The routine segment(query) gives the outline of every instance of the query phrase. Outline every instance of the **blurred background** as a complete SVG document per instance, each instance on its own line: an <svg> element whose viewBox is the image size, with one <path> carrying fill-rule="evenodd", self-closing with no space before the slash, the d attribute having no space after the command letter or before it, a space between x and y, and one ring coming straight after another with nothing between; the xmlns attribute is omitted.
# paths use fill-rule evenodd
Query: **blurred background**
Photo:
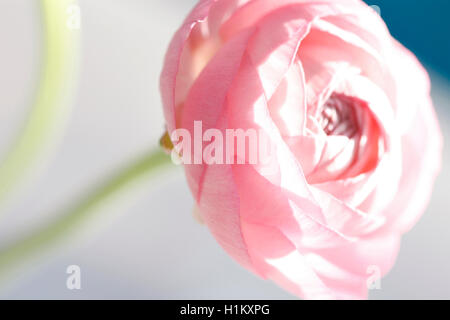
<svg viewBox="0 0 450 320"><path fill-rule="evenodd" d="M36 168L0 207L0 248L54 219L69 204L80 198L94 186L137 157L156 147L164 128L158 84L164 54L171 37L196 0L79 0L81 19L81 54L73 81L77 83L70 99L71 113L62 118L56 139L44 154ZM7 299L288 299L294 298L269 282L260 280L233 262L216 243L205 227L198 224L191 216L193 202L180 167L164 172L155 179L144 179L101 207L93 219L50 250L46 250L9 270L0 280L0 298ZM43 59L43 31L39 0L0 0L0 160L7 153L26 120L37 89ZM450 171L449 152L445 149L444 166L427 212L412 232L405 236L396 266L381 282L381 290L372 290L371 299L450 299L450 220L448 191L450 187ZM429 70L433 85L433 97L446 141L450 140L450 69L448 32L450 21L447 17L450 7L449 0L384 0L366 2L378 6L393 35L414 52ZM66 286L66 268L77 264L81 269L81 290L68 290Z"/></svg>

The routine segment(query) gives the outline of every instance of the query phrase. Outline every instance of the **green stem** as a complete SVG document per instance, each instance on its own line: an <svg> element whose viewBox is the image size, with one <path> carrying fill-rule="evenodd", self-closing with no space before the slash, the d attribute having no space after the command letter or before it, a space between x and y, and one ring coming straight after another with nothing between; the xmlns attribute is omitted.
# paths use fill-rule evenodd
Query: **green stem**
<svg viewBox="0 0 450 320"><path fill-rule="evenodd" d="M75 82L79 50L79 31L70 29L67 24L69 17L68 8L77 2L73 0L41 0L42 17L44 26L43 30L44 38L44 59L41 77L32 109L24 126L11 149L0 164L0 204L30 169L38 157L45 149L55 135L55 131L64 123L66 113L69 109L68 96Z"/></svg>
<svg viewBox="0 0 450 320"><path fill-rule="evenodd" d="M107 200L112 198L138 179L153 173L171 164L170 157L161 151L148 154L134 163L91 193L84 199L63 213L59 215L57 220L45 227L22 239L0 251L0 273L13 266L30 256L58 242L57 241L66 236L94 215L98 207Z"/></svg>

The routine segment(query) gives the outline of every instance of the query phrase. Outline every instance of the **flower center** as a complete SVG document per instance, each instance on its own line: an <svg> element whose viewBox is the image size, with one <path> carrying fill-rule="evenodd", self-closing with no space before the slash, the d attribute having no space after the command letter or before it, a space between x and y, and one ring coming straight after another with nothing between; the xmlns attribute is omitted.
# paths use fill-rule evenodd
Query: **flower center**
<svg viewBox="0 0 450 320"><path fill-rule="evenodd" d="M342 94L334 93L331 96L323 106L318 117L318 121L324 132L328 135L343 135L352 138L358 133L358 124L356 112L357 103L353 98Z"/></svg>

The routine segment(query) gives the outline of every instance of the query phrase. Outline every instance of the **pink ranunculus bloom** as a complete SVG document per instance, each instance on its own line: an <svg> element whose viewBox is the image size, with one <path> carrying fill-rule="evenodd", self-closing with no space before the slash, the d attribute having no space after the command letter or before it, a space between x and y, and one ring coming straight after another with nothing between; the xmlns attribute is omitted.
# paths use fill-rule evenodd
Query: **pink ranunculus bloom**
<svg viewBox="0 0 450 320"><path fill-rule="evenodd" d="M400 237L418 221L429 200L433 184L441 165L442 137L430 97L429 77L414 55L393 39L379 15L360 0L201 0L184 22L170 43L161 78L161 88L168 133L182 127L192 133L194 121L202 121L203 130L214 128L223 132L227 129L264 130L275 147L277 171L263 171L260 164L199 164L185 165L187 179L202 218L222 247L241 265L264 278L270 279L297 296L308 299L363 299L367 297L371 277L385 275L393 266L399 249Z"/></svg>

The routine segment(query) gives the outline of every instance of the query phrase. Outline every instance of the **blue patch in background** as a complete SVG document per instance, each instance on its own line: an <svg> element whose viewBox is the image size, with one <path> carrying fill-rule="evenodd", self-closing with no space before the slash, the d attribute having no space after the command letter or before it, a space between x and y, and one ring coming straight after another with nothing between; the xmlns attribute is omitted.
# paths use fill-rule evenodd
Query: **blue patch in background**
<svg viewBox="0 0 450 320"><path fill-rule="evenodd" d="M446 78L450 80L450 47L449 43L450 35L450 0L365 0L370 5L376 5L380 7L382 17L388 26L393 36L409 49L414 52L423 63L432 68Z"/></svg>

